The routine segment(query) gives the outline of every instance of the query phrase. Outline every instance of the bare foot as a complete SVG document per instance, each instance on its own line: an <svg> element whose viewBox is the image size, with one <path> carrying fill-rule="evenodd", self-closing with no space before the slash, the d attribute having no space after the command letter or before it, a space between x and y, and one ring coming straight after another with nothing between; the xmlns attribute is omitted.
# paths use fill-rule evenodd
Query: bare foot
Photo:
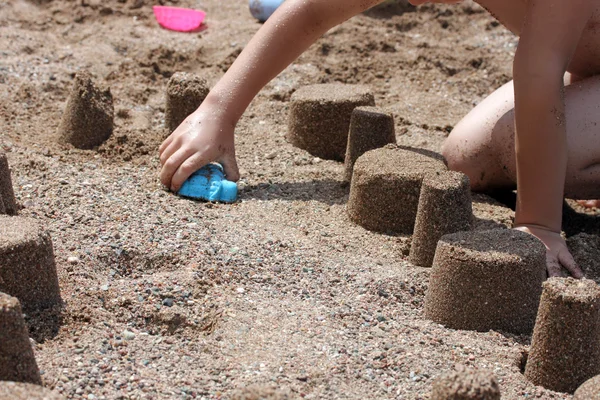
<svg viewBox="0 0 600 400"><path fill-rule="evenodd" d="M588 208L600 208L600 200L578 200L577 203L582 206Z"/></svg>

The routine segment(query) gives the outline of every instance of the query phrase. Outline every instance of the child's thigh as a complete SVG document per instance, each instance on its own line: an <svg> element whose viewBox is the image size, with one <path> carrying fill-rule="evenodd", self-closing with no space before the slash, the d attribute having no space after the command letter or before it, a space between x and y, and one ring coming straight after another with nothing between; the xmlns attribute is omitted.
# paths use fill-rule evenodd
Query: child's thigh
<svg viewBox="0 0 600 400"><path fill-rule="evenodd" d="M515 187L516 183L516 169L514 139L514 93L511 81L493 93L469 113L454 129L444 145L443 151L451 169L463 171L470 177L473 189L480 190ZM565 191L568 196L575 198L595 198L600 196L600 76L575 81L565 88L565 99L567 126L568 164Z"/></svg>
<svg viewBox="0 0 600 400"><path fill-rule="evenodd" d="M448 163L450 169L461 171L470 177L471 187L475 190L486 190L514 186L513 172L511 163L504 160L511 157L514 159L514 93L511 81L495 91L481 102L458 123L445 141L442 151ZM512 154L498 155L499 151Z"/></svg>

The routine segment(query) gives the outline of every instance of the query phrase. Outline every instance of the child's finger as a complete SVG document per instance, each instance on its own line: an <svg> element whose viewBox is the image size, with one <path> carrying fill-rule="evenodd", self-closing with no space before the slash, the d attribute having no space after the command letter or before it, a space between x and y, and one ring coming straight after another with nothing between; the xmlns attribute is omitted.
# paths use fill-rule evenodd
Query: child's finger
<svg viewBox="0 0 600 400"><path fill-rule="evenodd" d="M570 253L566 250L558 253L558 259L563 266L567 269L574 278L579 279L584 277L583 271L581 269L577 264Z"/></svg>
<svg viewBox="0 0 600 400"><path fill-rule="evenodd" d="M171 141L168 146L164 149L160 155L159 160L160 158L161 165L164 165L167 160L178 150L181 148L181 140L171 140Z"/></svg>
<svg viewBox="0 0 600 400"><path fill-rule="evenodd" d="M172 178L175 173L182 163L187 159L195 152L194 149L188 148L180 148L172 155L168 158L164 164L160 174L160 179L163 184L168 187L172 189Z"/></svg>
<svg viewBox="0 0 600 400"><path fill-rule="evenodd" d="M220 162L223 167L224 173L227 179L228 180L236 182L240 179L240 175L235 154L235 152L231 153L228 153L223 156Z"/></svg>
<svg viewBox="0 0 600 400"><path fill-rule="evenodd" d="M546 261L548 277L561 277L561 266L557 258L554 256L548 251L547 250L546 257Z"/></svg>
<svg viewBox="0 0 600 400"><path fill-rule="evenodd" d="M195 153L184 161L174 173L171 179L171 189L174 191L178 191L186 180L196 171L201 168L205 165L211 161L206 158L200 153Z"/></svg>
<svg viewBox="0 0 600 400"><path fill-rule="evenodd" d="M163 151L168 147L173 140L174 136L175 135L171 134L162 142L159 148L159 154L162 155Z"/></svg>

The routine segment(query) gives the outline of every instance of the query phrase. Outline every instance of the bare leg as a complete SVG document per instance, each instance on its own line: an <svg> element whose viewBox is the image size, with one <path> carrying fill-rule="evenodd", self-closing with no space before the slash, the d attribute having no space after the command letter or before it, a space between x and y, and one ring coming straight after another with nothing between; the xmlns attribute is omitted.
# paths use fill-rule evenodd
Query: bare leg
<svg viewBox="0 0 600 400"><path fill-rule="evenodd" d="M516 172L514 138L514 93L511 81L494 92L467 115L453 130L444 144L443 152L451 169L461 171L469 176L473 190L483 191L496 189L516 187ZM600 76L580 80L566 77L568 82L575 82L565 88L568 153L569 158L565 186L565 195L570 198L581 199L591 199L600 198Z"/></svg>

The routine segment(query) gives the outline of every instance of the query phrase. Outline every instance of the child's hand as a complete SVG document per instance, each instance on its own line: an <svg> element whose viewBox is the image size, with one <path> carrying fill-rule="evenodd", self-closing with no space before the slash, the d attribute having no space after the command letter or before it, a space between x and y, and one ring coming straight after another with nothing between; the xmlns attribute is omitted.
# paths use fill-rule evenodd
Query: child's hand
<svg viewBox="0 0 600 400"><path fill-rule="evenodd" d="M218 162L223 166L224 172L228 180L235 181L239 180L239 172L235 156L234 137L234 123L220 112L218 107L203 104L199 109L189 116L181 124L161 145L159 149L161 166L160 181L174 192L178 191L188 177L203 166L212 162Z"/></svg>
<svg viewBox="0 0 600 400"><path fill-rule="evenodd" d="M543 242L546 247L546 256L547 272L549 277L557 277L564 276L562 272L562 267L568 270L573 277L579 279L584 277L583 272L574 260L568 249L565 241L559 233L544 229L528 225L519 225L516 229L533 235Z"/></svg>

